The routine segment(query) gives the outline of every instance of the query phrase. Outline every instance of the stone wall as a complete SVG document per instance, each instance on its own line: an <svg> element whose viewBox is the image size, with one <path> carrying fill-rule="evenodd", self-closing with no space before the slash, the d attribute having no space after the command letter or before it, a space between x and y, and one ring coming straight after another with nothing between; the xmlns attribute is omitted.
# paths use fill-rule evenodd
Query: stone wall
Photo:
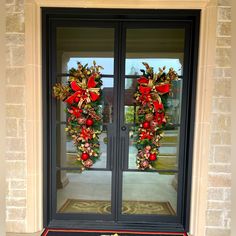
<svg viewBox="0 0 236 236"><path fill-rule="evenodd" d="M8 232L24 232L26 229L26 197L27 192L26 151L26 138L25 129L26 121L25 110L26 106L25 91L24 43L25 43L24 37L25 33L24 24L24 0L6 0L6 62L7 66L6 81L6 155L7 169L6 180L7 184L6 207L6 224ZM209 167L208 192L208 204L206 228L206 236L229 236L230 232L230 194L231 190L230 185L231 180L230 165L230 153L231 149L230 136L230 113L231 93L230 95L231 72L230 68L231 34L230 26L231 24L231 17L230 0L218 0L218 18L216 54L216 64L214 84L214 92L212 100L212 120L211 143L211 152L208 159ZM202 235L193 235L196 236L204 236Z"/></svg>
<svg viewBox="0 0 236 236"><path fill-rule="evenodd" d="M6 213L7 231L14 232L24 232L26 223L25 221L26 215L26 193L27 189L26 182L26 157L25 153L26 147L25 122L25 86L24 75L25 71L24 64L24 30L24 0L6 0L6 78L6 108L6 164L7 168L6 177L7 184L6 205Z"/></svg>
<svg viewBox="0 0 236 236"><path fill-rule="evenodd" d="M230 59L231 51L231 0L218 0L217 30L216 53L216 64L214 84L212 103L212 112L211 151L209 161L208 198L208 204L206 228L206 236L230 236L230 223L231 195L230 197L231 189L231 170L230 166L231 152L231 78L231 63Z"/></svg>

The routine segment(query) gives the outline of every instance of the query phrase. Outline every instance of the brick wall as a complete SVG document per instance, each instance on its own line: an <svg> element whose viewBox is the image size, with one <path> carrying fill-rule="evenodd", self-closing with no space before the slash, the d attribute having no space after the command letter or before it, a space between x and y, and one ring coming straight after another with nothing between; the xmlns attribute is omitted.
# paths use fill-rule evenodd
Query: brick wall
<svg viewBox="0 0 236 236"><path fill-rule="evenodd" d="M212 114L211 151L209 161L208 192L208 204L206 228L206 236L230 236L230 212L231 206L230 202L231 184L231 170L230 166L231 152L231 142L230 138L231 132L231 67L230 63L231 45L231 0L218 0L217 30L216 53L216 64L212 105Z"/></svg>
<svg viewBox="0 0 236 236"><path fill-rule="evenodd" d="M26 193L27 189L26 182L26 157L25 152L26 148L25 125L25 104L24 57L24 0L6 0L6 10L7 14L6 19L6 61L7 65L6 88L6 152L7 172L6 179L7 183L6 210L6 217L7 231L12 232L24 232L26 228ZM231 38L230 21L231 17L230 0L218 0L218 18L216 56L216 64L214 84L214 95L212 99L212 121L211 144L211 152L209 156L208 203L206 230L206 236L229 236L230 232L230 184L231 180L230 167L230 154L231 148L230 137L231 133L230 126L230 108L231 98L230 89L231 75L230 64Z"/></svg>
<svg viewBox="0 0 236 236"><path fill-rule="evenodd" d="M6 150L6 161L7 167L6 178L7 184L6 207L6 213L7 231L14 232L25 232L26 202L26 167L25 152L26 146L25 139L25 101L24 70L24 0L6 0L6 66L7 64L6 73Z"/></svg>

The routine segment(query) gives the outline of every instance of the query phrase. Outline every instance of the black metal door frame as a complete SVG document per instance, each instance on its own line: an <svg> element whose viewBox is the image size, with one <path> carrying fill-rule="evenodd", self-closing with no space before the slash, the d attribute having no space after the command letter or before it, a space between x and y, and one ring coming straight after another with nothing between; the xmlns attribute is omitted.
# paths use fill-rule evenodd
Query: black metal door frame
<svg viewBox="0 0 236 236"><path fill-rule="evenodd" d="M199 24L199 17L200 11L196 10L137 10L83 9L47 8L42 8L43 32L43 74L44 136L44 226L58 228L111 229L123 229L153 231L174 232L181 232L188 231L189 225L192 161L193 129L195 110L195 99L198 46ZM110 134L117 135L108 137L110 143L108 153L112 153L113 158L111 159L107 168L98 170L112 170L112 215L85 214L61 214L56 213L56 192L55 177L56 168L55 157L56 153L55 136L56 125L55 118L55 101L51 95L51 89L57 77L56 68L56 52L55 43L56 27L61 26L79 26L81 25L91 27L115 27L115 32L114 81L115 85L113 126ZM125 145L127 142L127 134L121 130L122 125L127 127L122 120L123 119L125 64L125 33L127 28L146 28L169 27L174 28L178 27L185 28L184 70L183 75L184 81L183 88L181 117L181 132L180 136L184 137L180 143L179 177L177 216L130 215L121 215L122 185L122 174L123 170L128 171L126 167L127 159L127 155Z"/></svg>

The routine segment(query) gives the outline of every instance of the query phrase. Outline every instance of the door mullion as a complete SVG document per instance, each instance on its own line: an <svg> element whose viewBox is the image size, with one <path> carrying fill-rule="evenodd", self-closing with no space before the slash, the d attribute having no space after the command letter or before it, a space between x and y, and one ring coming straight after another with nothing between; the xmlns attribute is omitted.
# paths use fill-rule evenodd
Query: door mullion
<svg viewBox="0 0 236 236"><path fill-rule="evenodd" d="M115 30L115 49L114 62L115 66L114 71L115 82L114 87L115 87L114 102L114 126L115 124L114 140L113 144L115 145L113 149L114 150L112 162L112 169L113 173L112 178L112 211L114 215L114 221L118 221L119 207L120 203L119 205L120 200L119 193L121 192L120 187L120 172L119 174L120 166L120 144L121 146L120 137L120 116L121 108L120 110L121 104L120 100L121 98L121 57L122 41L121 36L122 38L122 29L121 27L122 23L118 22L117 22Z"/></svg>
<svg viewBox="0 0 236 236"><path fill-rule="evenodd" d="M126 40L126 30L123 23L120 22L119 25L119 57L119 76L118 97L119 95L118 104L118 108L119 112L118 115L119 119L118 124L119 135L118 150L118 159L117 157L118 172L117 181L118 179L117 190L117 211L116 220L119 220L119 216L121 215L122 203L122 195L123 173L123 166L125 155L124 157L125 153L124 151L125 149L124 145L127 145L127 142L123 142L126 134L122 129L125 124L124 123L124 100L125 72L125 62Z"/></svg>

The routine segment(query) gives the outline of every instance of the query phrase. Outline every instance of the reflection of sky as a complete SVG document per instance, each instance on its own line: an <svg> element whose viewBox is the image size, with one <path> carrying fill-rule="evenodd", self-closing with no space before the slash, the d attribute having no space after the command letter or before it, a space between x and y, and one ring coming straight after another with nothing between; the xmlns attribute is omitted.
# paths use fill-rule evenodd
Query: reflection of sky
<svg viewBox="0 0 236 236"><path fill-rule="evenodd" d="M180 63L179 59L175 59L171 58L172 59L164 58L159 59L153 58L144 58L132 59L128 58L130 59L126 59L126 73L127 75L136 74L141 74L140 69L145 69L145 68L142 63L142 62L146 62L152 67L153 67L155 72L158 72L159 67L164 68L162 67L166 66L166 72L171 66L179 75L182 74L182 67ZM68 65L68 70L72 68L72 67L77 68L77 64L78 60L81 64L86 65L84 64L88 63L88 66L92 66L95 59L96 63L104 68L104 70L100 70L102 74L111 74L111 76L114 72L114 58L108 58L96 57L90 58L86 57L76 58L74 57L69 60L67 67ZM103 87L113 87L113 80L109 78L103 78Z"/></svg>
<svg viewBox="0 0 236 236"><path fill-rule="evenodd" d="M77 62L79 62L83 65L88 64L89 67L93 65L93 61L95 60L97 65L99 65L103 67L105 69L101 70L102 75L103 74L108 74L112 75L114 72L113 73L114 64L113 66L114 60L113 58L103 58L95 57L91 58L83 57L84 58L80 57L82 58L70 58L69 62L68 63L68 70L72 68L72 67L77 68Z"/></svg>
<svg viewBox="0 0 236 236"><path fill-rule="evenodd" d="M126 73L127 75L134 74L141 74L140 69L145 69L142 63L143 62L145 62L149 64L149 66L154 68L154 72L158 72L158 68L161 67L162 69L165 65L167 70L172 67L178 74L181 74L181 65L179 61L179 59L172 59L164 58L166 59L146 58L139 58L137 59L126 59Z"/></svg>

